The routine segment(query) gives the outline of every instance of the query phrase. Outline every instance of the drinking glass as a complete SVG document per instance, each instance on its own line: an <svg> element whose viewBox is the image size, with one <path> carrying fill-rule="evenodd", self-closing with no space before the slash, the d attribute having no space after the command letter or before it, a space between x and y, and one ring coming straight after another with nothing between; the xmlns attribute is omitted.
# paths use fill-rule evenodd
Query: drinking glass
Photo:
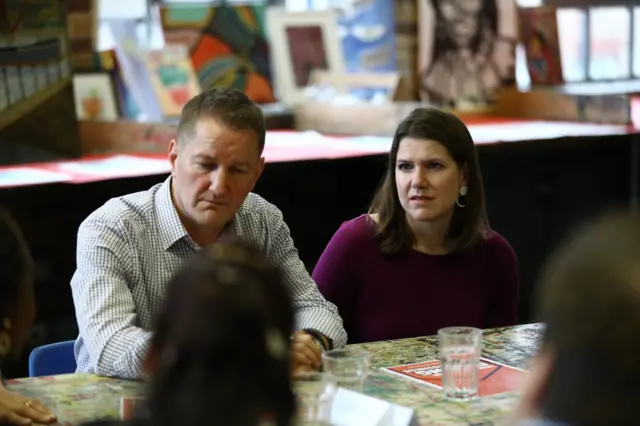
<svg viewBox="0 0 640 426"><path fill-rule="evenodd" d="M363 393L365 379L368 375L370 364L370 354L366 351L348 348L328 351L322 354L324 371L332 375L335 379L338 386L344 388Z"/></svg>
<svg viewBox="0 0 640 426"><path fill-rule="evenodd" d="M330 426L331 409L333 401L337 388L335 381L329 374L318 372L305 372L294 375L293 382L293 387L298 403L296 425L319 426Z"/></svg>
<svg viewBox="0 0 640 426"><path fill-rule="evenodd" d="M438 330L443 392L446 399L458 401L468 401L478 396L478 383L479 361L482 350L482 330L471 327L449 327Z"/></svg>

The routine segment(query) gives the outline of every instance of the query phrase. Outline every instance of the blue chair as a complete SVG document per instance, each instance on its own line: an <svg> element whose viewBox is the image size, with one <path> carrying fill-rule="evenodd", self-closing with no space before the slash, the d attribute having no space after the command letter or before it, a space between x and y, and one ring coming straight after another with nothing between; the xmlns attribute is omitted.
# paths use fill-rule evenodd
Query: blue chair
<svg viewBox="0 0 640 426"><path fill-rule="evenodd" d="M74 346L75 340L70 340L41 346L36 348L30 353L29 360L29 377L35 377L74 373L76 369L76 363L74 351Z"/></svg>

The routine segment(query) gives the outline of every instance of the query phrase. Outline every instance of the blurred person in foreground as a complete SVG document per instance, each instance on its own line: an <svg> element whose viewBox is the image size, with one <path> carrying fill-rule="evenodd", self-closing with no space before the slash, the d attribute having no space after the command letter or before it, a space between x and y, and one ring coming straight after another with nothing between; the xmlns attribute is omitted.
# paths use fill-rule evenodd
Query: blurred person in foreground
<svg viewBox="0 0 640 426"><path fill-rule="evenodd" d="M29 335L29 330L35 319L36 312L33 283L34 267L34 262L28 247L17 225L5 210L0 209L0 367L7 361L20 355ZM4 383L0 383L0 425L10 424L27 425L34 423L48 424L56 422L56 417L39 400L27 398L12 392L5 388Z"/></svg>
<svg viewBox="0 0 640 426"><path fill-rule="evenodd" d="M280 210L252 191L264 168L265 122L262 110L243 93L233 89L217 88L198 94L184 106L178 126L176 139L170 141L168 157L172 173L164 182L144 191L112 199L90 215L80 226L77 241L77 268L71 282L79 334L75 347L77 371L135 380L142 376L142 362L148 350L153 322L165 298L166 283L203 248L226 236L241 236L259 248L284 270L292 296L296 315L296 328L292 350L296 370L316 370L321 366L321 351L345 345L347 337L336 307L323 298L299 257Z"/></svg>
<svg viewBox="0 0 640 426"><path fill-rule="evenodd" d="M290 334L295 323L289 291L280 268L248 243L237 239L218 242L207 248L176 275L169 285L166 301L157 321L145 366L149 379L147 412L129 422L102 421L90 423L94 426L101 425L130 424L156 426L199 425L212 424L240 426L258 426L262 421L269 420L276 426L290 426L295 410L295 401L290 379Z"/></svg>
<svg viewBox="0 0 640 426"><path fill-rule="evenodd" d="M640 216L625 213L607 215L583 227L563 244L549 261L540 283L539 320L546 324L540 351L533 361L529 379L524 389L513 423L525 426L625 426L638 425L638 406L640 396Z"/></svg>

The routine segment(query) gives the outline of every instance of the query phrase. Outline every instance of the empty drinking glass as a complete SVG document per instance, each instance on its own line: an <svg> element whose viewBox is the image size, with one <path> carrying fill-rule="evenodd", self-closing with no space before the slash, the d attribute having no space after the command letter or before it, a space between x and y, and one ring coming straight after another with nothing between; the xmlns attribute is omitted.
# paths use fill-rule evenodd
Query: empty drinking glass
<svg viewBox="0 0 640 426"><path fill-rule="evenodd" d="M317 372L304 372L296 375L293 380L294 391L298 402L297 418L296 425L319 426L330 425L331 408L337 387L333 377L328 374Z"/></svg>
<svg viewBox="0 0 640 426"><path fill-rule="evenodd" d="M368 376L370 364L370 354L362 350L347 348L328 351L322 354L324 371L330 373L335 379L338 386L359 392L363 392L364 384L366 377Z"/></svg>
<svg viewBox="0 0 640 426"><path fill-rule="evenodd" d="M470 327L449 327L438 330L443 392L446 399L461 401L468 401L478 396L478 381L479 361L482 349L482 330Z"/></svg>

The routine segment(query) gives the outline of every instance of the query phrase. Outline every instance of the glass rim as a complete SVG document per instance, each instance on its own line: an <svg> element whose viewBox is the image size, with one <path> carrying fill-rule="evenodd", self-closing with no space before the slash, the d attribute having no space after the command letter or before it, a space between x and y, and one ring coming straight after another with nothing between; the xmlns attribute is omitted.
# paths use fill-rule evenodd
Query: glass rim
<svg viewBox="0 0 640 426"><path fill-rule="evenodd" d="M439 328L437 332L438 336L446 336L467 335L483 335L483 330L479 328L475 327L463 326L452 326L450 327Z"/></svg>

